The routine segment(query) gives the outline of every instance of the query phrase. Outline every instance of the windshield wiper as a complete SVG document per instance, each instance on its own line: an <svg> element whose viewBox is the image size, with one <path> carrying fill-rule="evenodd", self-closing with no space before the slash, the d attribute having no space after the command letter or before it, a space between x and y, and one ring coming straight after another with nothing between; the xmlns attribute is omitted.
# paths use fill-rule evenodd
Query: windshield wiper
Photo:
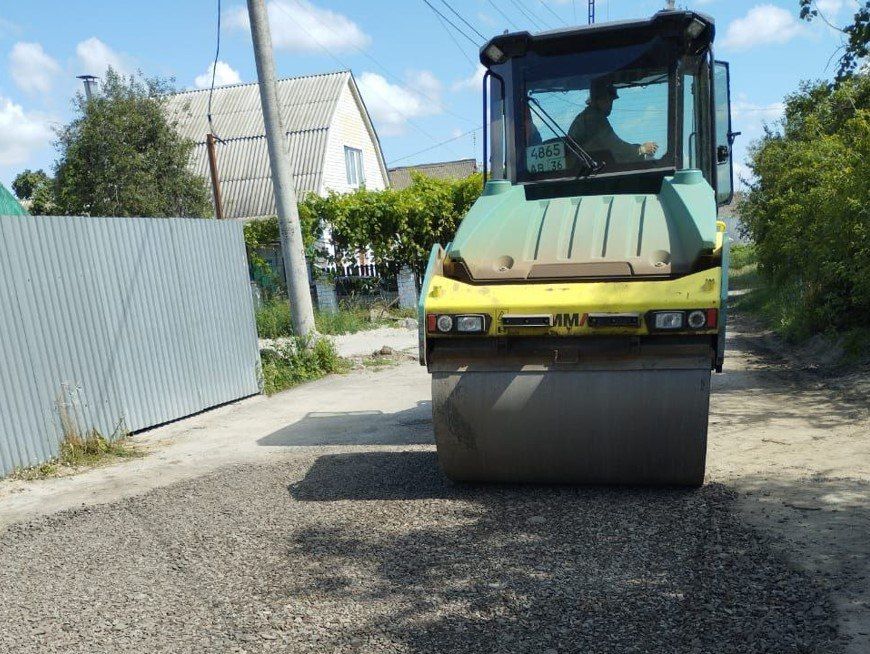
<svg viewBox="0 0 870 654"><path fill-rule="evenodd" d="M587 152L566 132L561 127L541 105L537 99L528 94L527 97L530 109L535 112L545 125L559 137L563 139L566 145L578 158L586 167L586 176L594 175L604 167L604 163L597 161Z"/></svg>

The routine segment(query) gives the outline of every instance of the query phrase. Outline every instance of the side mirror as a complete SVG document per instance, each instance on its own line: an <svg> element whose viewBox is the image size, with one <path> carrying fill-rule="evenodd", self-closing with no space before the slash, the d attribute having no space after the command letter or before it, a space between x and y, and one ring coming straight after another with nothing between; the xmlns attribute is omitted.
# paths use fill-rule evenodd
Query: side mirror
<svg viewBox="0 0 870 654"><path fill-rule="evenodd" d="M717 145L717 164L727 163L729 159L730 155L730 149L728 145Z"/></svg>

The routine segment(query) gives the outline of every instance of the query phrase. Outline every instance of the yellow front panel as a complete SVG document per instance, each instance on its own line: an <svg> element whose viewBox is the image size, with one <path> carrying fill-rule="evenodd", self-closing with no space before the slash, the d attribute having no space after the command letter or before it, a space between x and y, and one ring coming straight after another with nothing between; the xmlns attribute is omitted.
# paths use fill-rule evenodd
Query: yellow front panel
<svg viewBox="0 0 870 654"><path fill-rule="evenodd" d="M488 314L492 319L489 335L493 336L611 334L639 335L648 333L645 326L638 328L590 328L582 317L590 313L643 313L653 309L687 309L720 308L720 290L721 268L713 268L673 280L617 282L549 283L527 283L488 285L471 285L441 276L433 276L425 298L425 313L479 313ZM505 328L500 325L500 317L505 314L545 314L554 316L568 314L566 321L572 326L555 326L548 328ZM715 329L700 330L694 333L716 333ZM444 337L431 333L429 337ZM575 313L580 321L573 319Z"/></svg>

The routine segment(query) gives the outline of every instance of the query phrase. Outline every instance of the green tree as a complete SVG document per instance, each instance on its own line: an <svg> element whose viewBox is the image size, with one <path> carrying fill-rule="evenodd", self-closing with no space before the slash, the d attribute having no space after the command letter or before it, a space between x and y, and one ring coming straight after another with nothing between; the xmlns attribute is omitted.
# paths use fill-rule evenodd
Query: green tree
<svg viewBox="0 0 870 654"><path fill-rule="evenodd" d="M56 167L56 204L59 213L109 216L206 217L212 214L209 192L204 179L190 171L188 167L194 143L180 137L164 113L164 97L171 89L167 81L136 76L123 76L109 69L101 86L101 93L89 100L79 93L75 100L76 117L58 132L57 144L60 154Z"/></svg>
<svg viewBox="0 0 870 654"><path fill-rule="evenodd" d="M870 144L870 77L855 74L834 86L821 82L803 85L798 92L787 97L782 132L769 131L751 147L749 164L755 176L741 209L741 218L757 248L760 272L787 300L782 303L791 316L785 316L782 323L792 323L797 336L829 328L842 329L870 323Z"/></svg>
<svg viewBox="0 0 870 654"><path fill-rule="evenodd" d="M19 200L27 200L31 199L34 193L39 186L51 183L51 178L41 169L33 171L26 169L17 175L12 183L12 189Z"/></svg>
<svg viewBox="0 0 870 654"><path fill-rule="evenodd" d="M808 22L813 20L820 19L831 27L842 32L845 37L845 43L837 50L842 49L843 53L840 58L837 79L840 80L853 74L866 59L870 53L870 0L864 0L863 4L857 3L852 22L843 27L833 24L828 17L819 10L815 0L799 0L800 17Z"/></svg>

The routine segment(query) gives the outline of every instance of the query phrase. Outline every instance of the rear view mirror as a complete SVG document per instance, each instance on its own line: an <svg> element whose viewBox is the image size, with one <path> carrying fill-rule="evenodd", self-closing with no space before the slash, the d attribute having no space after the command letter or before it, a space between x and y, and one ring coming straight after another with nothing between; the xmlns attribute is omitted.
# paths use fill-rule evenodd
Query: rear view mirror
<svg viewBox="0 0 870 654"><path fill-rule="evenodd" d="M730 150L729 146L725 145L717 145L717 164L720 164L728 162L730 155Z"/></svg>

